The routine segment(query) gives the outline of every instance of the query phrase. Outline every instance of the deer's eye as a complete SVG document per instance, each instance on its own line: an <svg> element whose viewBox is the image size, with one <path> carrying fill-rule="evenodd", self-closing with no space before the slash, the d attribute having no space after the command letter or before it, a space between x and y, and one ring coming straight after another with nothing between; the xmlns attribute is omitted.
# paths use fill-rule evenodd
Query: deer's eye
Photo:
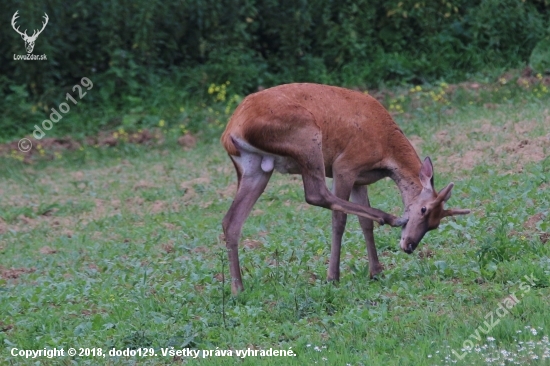
<svg viewBox="0 0 550 366"><path fill-rule="evenodd" d="M424 214L425 214L426 211L426 207L422 207L421 209L421 213Z"/></svg>

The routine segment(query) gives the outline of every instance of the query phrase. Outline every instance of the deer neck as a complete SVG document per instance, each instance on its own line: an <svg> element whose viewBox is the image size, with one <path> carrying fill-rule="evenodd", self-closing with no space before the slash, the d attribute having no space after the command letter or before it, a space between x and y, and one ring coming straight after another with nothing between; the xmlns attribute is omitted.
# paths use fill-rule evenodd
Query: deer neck
<svg viewBox="0 0 550 366"><path fill-rule="evenodd" d="M420 159L416 152L410 143L402 133L397 136L398 142L394 147L390 165L391 165L389 177L396 183L400 191L405 210L407 210L410 205L414 200L422 191L422 185L419 176L422 164Z"/></svg>

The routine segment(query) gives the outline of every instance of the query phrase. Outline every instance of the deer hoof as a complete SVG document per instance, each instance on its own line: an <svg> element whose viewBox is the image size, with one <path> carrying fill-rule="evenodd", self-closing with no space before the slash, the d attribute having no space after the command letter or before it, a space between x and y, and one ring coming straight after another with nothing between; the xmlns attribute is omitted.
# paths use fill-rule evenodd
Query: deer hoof
<svg viewBox="0 0 550 366"><path fill-rule="evenodd" d="M397 227L401 227L407 224L408 220L408 218L401 217L403 218L398 218L394 223L396 224L393 226Z"/></svg>
<svg viewBox="0 0 550 366"><path fill-rule="evenodd" d="M398 218L392 215L388 221L388 224L393 227L401 227L405 225L408 221L408 218Z"/></svg>

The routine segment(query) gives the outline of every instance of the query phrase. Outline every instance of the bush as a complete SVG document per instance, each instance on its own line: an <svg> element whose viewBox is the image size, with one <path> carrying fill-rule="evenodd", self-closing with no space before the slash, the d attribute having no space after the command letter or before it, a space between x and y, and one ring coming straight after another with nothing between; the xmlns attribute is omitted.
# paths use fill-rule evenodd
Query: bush
<svg viewBox="0 0 550 366"><path fill-rule="evenodd" d="M550 27L549 27L544 38L537 43L530 56L529 63L533 70L538 73L545 73L550 74Z"/></svg>
<svg viewBox="0 0 550 366"><path fill-rule="evenodd" d="M158 92L157 86L166 82L181 83L174 86L183 90L189 97L204 100L208 85L230 80L232 91L242 95L280 83L296 81L312 81L353 86L375 86L381 83L419 83L444 78L451 81L488 68L516 66L527 62L536 44L542 40L549 20L550 0L445 0L441 1L381 0L195 0L174 2L155 0L133 0L74 2L55 0L44 3L9 1L0 2L0 13L10 16L18 9L21 29L31 29L39 27L45 11L51 20L36 42L34 54L47 54L48 61L9 61L0 63L0 130L2 135L17 133L19 123L34 105L48 106L58 104L65 90L86 75L99 87L86 101L101 109L108 105L116 109L125 109L129 99L149 100ZM22 40L15 32L5 29L0 35L0 55L25 54ZM545 43L541 43L531 58L537 65L545 62Z"/></svg>

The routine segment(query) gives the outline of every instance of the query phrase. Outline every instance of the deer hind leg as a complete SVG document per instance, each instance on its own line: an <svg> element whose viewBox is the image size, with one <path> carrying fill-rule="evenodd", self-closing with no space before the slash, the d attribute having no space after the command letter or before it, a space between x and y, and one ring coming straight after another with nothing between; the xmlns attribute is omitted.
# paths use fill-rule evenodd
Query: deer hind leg
<svg viewBox="0 0 550 366"><path fill-rule="evenodd" d="M244 289L240 269L238 253L238 245L243 225L251 211L252 207L263 192L272 174L272 170L267 172L262 169L262 156L257 154L245 152L242 152L240 157L231 156L236 168L239 181L237 193L235 198L223 220L222 225L225 237L226 245L228 252L232 293L236 294Z"/></svg>
<svg viewBox="0 0 550 366"><path fill-rule="evenodd" d="M332 211L332 237L331 252L327 277L327 281L339 281L340 277L340 261L342 237L346 226L347 218L347 214L339 211ZM333 192L336 197L345 200L349 200L350 195L355 178L355 176L348 176L337 173L335 167L333 166L334 171L333 188Z"/></svg>
<svg viewBox="0 0 550 366"><path fill-rule="evenodd" d="M325 171L321 148L319 145L319 151L304 151L303 156L296 156L295 159L300 165L304 188L306 202L313 205L349 214L353 214L375 220L381 224L389 224L392 226L401 226L406 223L406 220L398 218L394 216L377 209L360 205L337 197L328 190L325 183Z"/></svg>
<svg viewBox="0 0 550 366"><path fill-rule="evenodd" d="M371 278L382 272L383 268L379 261L375 244L373 230L373 221L367 218L362 217L358 217L359 221L361 227L366 241L369 265L369 273ZM370 207L370 203L368 197L367 188L364 186L354 186L352 190L351 197L352 201L365 206Z"/></svg>

